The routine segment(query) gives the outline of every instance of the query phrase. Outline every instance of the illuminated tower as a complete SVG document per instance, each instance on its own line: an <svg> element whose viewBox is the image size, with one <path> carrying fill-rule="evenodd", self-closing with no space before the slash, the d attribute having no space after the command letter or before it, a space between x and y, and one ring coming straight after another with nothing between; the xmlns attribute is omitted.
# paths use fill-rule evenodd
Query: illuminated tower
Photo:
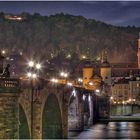
<svg viewBox="0 0 140 140"><path fill-rule="evenodd" d="M87 89L88 87L89 82L91 77L92 77L93 73L93 68L90 62L87 62L83 68L83 87Z"/></svg>
<svg viewBox="0 0 140 140"><path fill-rule="evenodd" d="M137 54L138 60L138 67L140 70L140 33L139 33L138 46L138 50Z"/></svg>
<svg viewBox="0 0 140 140"><path fill-rule="evenodd" d="M103 81L109 85L111 85L111 68L109 62L107 60L107 53L105 50L102 55L102 60L100 72L101 74L101 78L102 76Z"/></svg>

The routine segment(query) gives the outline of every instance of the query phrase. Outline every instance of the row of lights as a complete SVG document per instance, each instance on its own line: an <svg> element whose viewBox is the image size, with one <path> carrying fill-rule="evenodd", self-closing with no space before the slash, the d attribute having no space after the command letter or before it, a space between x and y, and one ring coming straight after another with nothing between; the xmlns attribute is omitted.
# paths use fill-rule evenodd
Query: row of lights
<svg viewBox="0 0 140 140"><path fill-rule="evenodd" d="M62 72L61 71L60 76L66 79L68 77L68 73L64 72ZM59 80L55 78L52 78L50 81L54 83L59 83ZM66 80L66 85L71 86L73 86L73 83L71 82L67 82ZM79 83L82 83L83 81L83 79L81 78L79 78L77 79ZM100 94L100 90L98 89L96 89L95 92L96 93L98 94L99 92ZM93 82L89 82L89 85L93 86ZM85 98L84 96L83 98Z"/></svg>
<svg viewBox="0 0 140 140"><path fill-rule="evenodd" d="M31 61L30 60L28 64L29 68L35 68L36 70L40 70L41 68L41 64L39 63L35 64L35 62ZM30 70L32 71L27 73L27 77L30 78L36 79L37 78L37 74L32 70Z"/></svg>
<svg viewBox="0 0 140 140"><path fill-rule="evenodd" d="M131 98L125 101L119 102L118 100L118 102L113 100L114 99L111 95L110 99L111 101L112 99L113 104L126 104L131 103L136 101L136 99L131 99Z"/></svg>
<svg viewBox="0 0 140 140"><path fill-rule="evenodd" d="M67 78L68 77L68 73L62 72L60 74L61 77Z"/></svg>
<svg viewBox="0 0 140 140"><path fill-rule="evenodd" d="M58 79L54 78L53 77L50 81L54 83L58 83L60 81ZM67 82L68 87L69 86L73 86L73 83L69 82Z"/></svg>

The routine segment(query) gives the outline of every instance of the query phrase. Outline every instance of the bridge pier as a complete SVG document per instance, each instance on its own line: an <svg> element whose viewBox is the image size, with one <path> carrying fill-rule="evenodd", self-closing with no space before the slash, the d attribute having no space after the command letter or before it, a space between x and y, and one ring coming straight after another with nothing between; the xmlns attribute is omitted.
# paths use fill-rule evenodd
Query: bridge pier
<svg viewBox="0 0 140 140"><path fill-rule="evenodd" d="M78 123L78 128L81 132L84 128L84 114L83 116L84 112L84 105L82 97L82 95L83 94L79 93L79 113L78 117L79 121L78 120L79 125Z"/></svg>
<svg viewBox="0 0 140 140"><path fill-rule="evenodd" d="M33 112L33 134L32 138L35 139L41 139L41 114L40 116L41 110L41 105L39 101L35 101L33 104L34 107Z"/></svg>
<svg viewBox="0 0 140 140"><path fill-rule="evenodd" d="M19 137L19 105L18 103L19 91L14 83L11 82L14 82L9 80L11 79L2 79L2 83L0 89L0 139L18 139ZM13 81L16 82L18 81Z"/></svg>
<svg viewBox="0 0 140 140"><path fill-rule="evenodd" d="M63 113L62 118L62 125L63 135L63 139L67 139L68 137L68 98L65 92L66 92L68 91L63 91L63 95L62 100L63 100L62 105L63 106L62 109L62 115Z"/></svg>

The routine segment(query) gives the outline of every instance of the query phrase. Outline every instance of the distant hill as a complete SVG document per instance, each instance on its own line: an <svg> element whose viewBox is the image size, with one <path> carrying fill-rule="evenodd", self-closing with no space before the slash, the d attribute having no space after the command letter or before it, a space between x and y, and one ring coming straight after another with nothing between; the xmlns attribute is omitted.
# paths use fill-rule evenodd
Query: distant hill
<svg viewBox="0 0 140 140"><path fill-rule="evenodd" d="M0 15L0 48L7 48L12 51L18 50L22 50L29 54L33 52L44 57L48 58L54 55L56 55L63 50L67 54L76 52L80 54L88 55L91 58L97 58L100 54L100 52L104 49L108 50L109 60L113 62L135 62L137 59L136 52L137 54L137 43L138 35L140 28L134 27L118 27L114 26L92 19L87 19L81 16L75 16L61 13L47 17L48 16L42 16L37 13L31 15L27 13L23 13L19 16L23 18L23 20L16 20L17 16L10 19L7 15L1 12Z"/></svg>

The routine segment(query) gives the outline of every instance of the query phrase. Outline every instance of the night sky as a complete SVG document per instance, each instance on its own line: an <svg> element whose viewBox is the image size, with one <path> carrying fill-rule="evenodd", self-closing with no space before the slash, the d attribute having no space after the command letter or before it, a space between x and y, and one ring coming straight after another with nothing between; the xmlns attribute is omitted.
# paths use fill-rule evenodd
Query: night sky
<svg viewBox="0 0 140 140"><path fill-rule="evenodd" d="M20 2L19 1L11 2L13 1L5 2L0 1L0 11L4 12L9 13L19 14L23 12L28 12L32 14L36 12L36 13L40 13L42 15L47 15L47 16L56 14L57 13L61 13L61 12L70 14L75 15L79 15L83 16L87 18L99 20L107 23L115 25L126 26L131 25L140 26L140 1L134 1L136 2L130 1L119 1L117 2L113 1L107 2L101 1L95 2L97 1L68 1L70 2L62 1L44 1L40 2L34 1L26 2L28 1Z"/></svg>

